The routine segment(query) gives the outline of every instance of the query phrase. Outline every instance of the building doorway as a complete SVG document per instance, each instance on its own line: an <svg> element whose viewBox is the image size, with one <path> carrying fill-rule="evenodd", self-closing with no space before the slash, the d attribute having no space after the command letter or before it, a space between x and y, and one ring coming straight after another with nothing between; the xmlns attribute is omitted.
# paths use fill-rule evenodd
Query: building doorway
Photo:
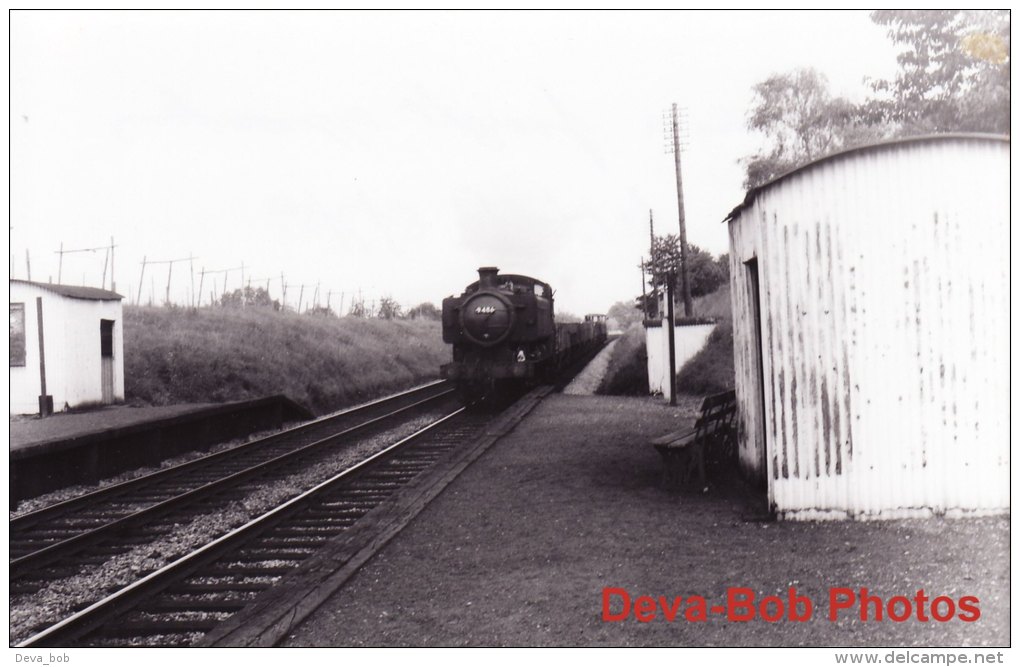
<svg viewBox="0 0 1020 667"><path fill-rule="evenodd" d="M771 482L767 465L766 416L766 407L764 387L764 368L763 359L764 353L763 344L759 271L757 257L745 262L747 274L747 282L749 289L749 303L754 324L751 330L754 338L751 347L755 357L754 369L755 377L754 389L757 395L756 402L759 414L754 427L756 431L753 435L756 445L756 451L758 459L758 469L763 472L766 484Z"/></svg>
<svg viewBox="0 0 1020 667"><path fill-rule="evenodd" d="M112 404L114 400L114 372L113 343L114 321L101 319L100 324L101 350L102 396L102 404Z"/></svg>

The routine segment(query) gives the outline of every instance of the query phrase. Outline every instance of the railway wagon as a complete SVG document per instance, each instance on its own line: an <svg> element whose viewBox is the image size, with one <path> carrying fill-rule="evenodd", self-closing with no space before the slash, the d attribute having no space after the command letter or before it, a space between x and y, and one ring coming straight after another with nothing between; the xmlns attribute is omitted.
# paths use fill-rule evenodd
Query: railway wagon
<svg viewBox="0 0 1020 667"><path fill-rule="evenodd" d="M443 340L453 346L453 361L440 367L443 378L455 380L463 398L473 400L495 394L506 385L549 382L568 364L603 344L606 337L605 316L589 315L581 323L557 323L555 319L553 291L549 284L528 276L513 274L500 274L497 267L480 267L479 280L468 285L461 295L443 299Z"/></svg>

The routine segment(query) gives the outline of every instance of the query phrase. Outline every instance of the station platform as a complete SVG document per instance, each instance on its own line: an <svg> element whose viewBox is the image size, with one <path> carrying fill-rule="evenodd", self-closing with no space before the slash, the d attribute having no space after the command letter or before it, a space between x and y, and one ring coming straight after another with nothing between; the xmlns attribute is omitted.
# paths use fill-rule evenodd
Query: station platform
<svg viewBox="0 0 1020 667"><path fill-rule="evenodd" d="M112 405L79 412L59 412L45 418L34 416L12 416L10 422L10 447L11 451L35 447L46 442L79 437L112 429L142 424L162 419L190 414L216 406L204 403L164 406L146 406Z"/></svg>
<svg viewBox="0 0 1020 667"><path fill-rule="evenodd" d="M258 431L277 429L287 422L309 419L313 416L304 408L282 395L220 404L193 404L157 407L109 406L81 412L60 413L44 418L12 417L10 424L10 499L12 504L72 485L93 483L131 469L158 464L162 460L190 451L207 449L212 445L248 435Z"/></svg>
<svg viewBox="0 0 1020 667"><path fill-rule="evenodd" d="M661 486L661 462L647 440L692 422L689 412L670 407L657 399L554 394L547 397L514 430L493 444L304 622L289 630L284 646L1009 646L1009 518L811 523L761 521L763 497L733 474L710 477L708 489L665 490ZM828 620L830 588L868 589L886 599L900 594L912 599L919 588L931 596L977 596L982 611L978 622L862 622L855 609ZM774 594L785 600L791 587L813 601L813 614L808 621L734 621L710 612L705 621L684 620L689 595L704 596L709 606L726 604L728 589L747 589L759 599ZM633 603L641 595L683 600L674 622L659 609L648 623L635 619ZM619 621L603 620L604 590L617 589L609 598L609 617L623 613L622 589L631 597L631 614Z"/></svg>

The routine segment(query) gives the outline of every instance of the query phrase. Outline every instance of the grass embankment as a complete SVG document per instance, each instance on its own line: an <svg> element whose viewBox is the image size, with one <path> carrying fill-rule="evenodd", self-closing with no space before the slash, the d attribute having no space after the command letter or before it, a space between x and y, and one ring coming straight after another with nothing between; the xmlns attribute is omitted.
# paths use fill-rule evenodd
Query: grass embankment
<svg viewBox="0 0 1020 667"><path fill-rule="evenodd" d="M704 347L682 367L677 376L677 391L698 395L709 395L732 389L735 381L735 375L733 357L733 327L730 318L719 322L710 335Z"/></svg>
<svg viewBox="0 0 1020 667"><path fill-rule="evenodd" d="M276 312L265 308L207 308L195 310L142 307L124 307L125 391L127 401L159 405L193 402L227 402L282 393L320 414L438 378L439 366L449 360L449 347L442 342L440 322L429 320L388 320L328 317Z"/></svg>
<svg viewBox="0 0 1020 667"><path fill-rule="evenodd" d="M607 395L648 395L647 357L644 328L641 323L635 323L623 333L614 346L603 380L596 393Z"/></svg>
<svg viewBox="0 0 1020 667"><path fill-rule="evenodd" d="M729 286L724 286L715 292L695 299L694 310L697 316L716 319L718 323L702 350L683 366L678 374L677 383L678 392L700 395L714 394L734 387L733 336ZM644 329L639 323L626 332L614 349L605 377L598 393L614 395L648 395L647 362Z"/></svg>

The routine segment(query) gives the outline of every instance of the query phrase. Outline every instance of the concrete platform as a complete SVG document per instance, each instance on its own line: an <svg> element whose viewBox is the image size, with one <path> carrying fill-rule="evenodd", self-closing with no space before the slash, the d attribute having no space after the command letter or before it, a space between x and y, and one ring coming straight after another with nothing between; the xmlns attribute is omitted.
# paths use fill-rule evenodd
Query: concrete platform
<svg viewBox="0 0 1020 667"><path fill-rule="evenodd" d="M664 491L660 486L660 461L646 440L690 421L681 412L653 399L551 395L512 432L489 448L339 590L288 636L287 646L799 646L1005 646L1009 644L1009 518L856 523L765 523L754 520L762 498L732 477L710 479L709 490ZM973 596L980 600L978 621L861 621L855 610L828 620L829 592L833 587L866 588L885 599L924 590L931 598ZM728 588L748 588L759 600L766 595L786 596L791 586L814 602L809 621L738 622L711 612L705 621L684 621L689 595L703 596L709 605L725 605ZM670 623L660 610L651 622L603 620L603 593L606 588L622 589L632 595L683 597L680 616ZM622 597L610 597L609 614L622 613Z"/></svg>
<svg viewBox="0 0 1020 667"><path fill-rule="evenodd" d="M189 414L215 406L215 404L183 404L168 406L151 406L137 407L125 405L107 406L80 412L57 413L44 419L37 416L13 416L10 421L10 450L29 448L45 442L78 437L115 428L137 425L157 420Z"/></svg>
<svg viewBox="0 0 1020 667"><path fill-rule="evenodd" d="M87 412L56 415L42 419L15 418L11 420L10 477L10 498L13 503L71 485L96 482L127 470L156 464L165 459L190 451L208 449L211 445L248 435L257 431L280 428L284 422L309 419L313 416L301 406L281 395L258 399L211 405L172 406L165 408L139 408L121 407L103 408Z"/></svg>

